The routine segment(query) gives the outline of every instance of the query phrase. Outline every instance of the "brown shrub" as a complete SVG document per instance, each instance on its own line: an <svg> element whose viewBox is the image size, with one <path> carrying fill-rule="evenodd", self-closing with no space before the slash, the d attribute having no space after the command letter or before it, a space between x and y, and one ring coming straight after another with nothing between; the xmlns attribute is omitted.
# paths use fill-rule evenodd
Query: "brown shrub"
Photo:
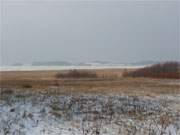
<svg viewBox="0 0 180 135"><path fill-rule="evenodd" d="M57 78L97 78L97 74L95 72L89 71L85 71L75 70L71 70L66 73L58 73L54 76Z"/></svg>
<svg viewBox="0 0 180 135"><path fill-rule="evenodd" d="M180 62L164 62L166 63L162 63L156 64L151 66L138 69L135 71L128 72L124 72L123 75L125 77L142 77L159 78L176 79L180 79Z"/></svg>
<svg viewBox="0 0 180 135"><path fill-rule="evenodd" d="M22 88L32 88L32 85L28 84L24 84L23 83Z"/></svg>

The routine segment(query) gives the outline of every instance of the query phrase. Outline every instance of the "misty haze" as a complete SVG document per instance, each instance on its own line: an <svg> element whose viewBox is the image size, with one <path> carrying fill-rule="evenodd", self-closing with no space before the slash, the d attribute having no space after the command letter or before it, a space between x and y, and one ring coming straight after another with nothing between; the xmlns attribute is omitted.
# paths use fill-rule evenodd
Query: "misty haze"
<svg viewBox="0 0 180 135"><path fill-rule="evenodd" d="M178 4L177 2L133 2L109 1L103 2L99 0L91 2L80 1L68 2L63 2L59 0L55 2L39 2L22 0L15 2L8 2L4 1L2 4L1 17L2 40L1 44L2 54L1 60L3 64L12 64L18 62L27 64L37 61L66 61L81 62L102 61L106 61L122 63L145 61L156 61L179 60L179 26L178 22L179 17Z"/></svg>

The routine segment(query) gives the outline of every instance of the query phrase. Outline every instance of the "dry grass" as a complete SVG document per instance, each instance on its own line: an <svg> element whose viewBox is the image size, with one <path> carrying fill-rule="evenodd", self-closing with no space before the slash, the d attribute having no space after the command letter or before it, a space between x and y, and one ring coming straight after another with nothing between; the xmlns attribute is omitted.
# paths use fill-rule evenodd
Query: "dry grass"
<svg viewBox="0 0 180 135"><path fill-rule="evenodd" d="M61 73L66 73L69 71L30 71L24 72L26 71L6 72L0 72L0 78L1 76L0 85L1 88L9 88L25 91L25 89L37 92L41 92L43 91L49 93L71 93L79 94L77 93L106 94L116 94L139 95L144 95L153 96L159 94L173 94L180 93L179 80L174 79L168 80L170 79L159 79L139 78L135 78L121 77L124 70L120 69L106 69L101 70L86 70L97 74L97 78L56 78L56 74Z"/></svg>

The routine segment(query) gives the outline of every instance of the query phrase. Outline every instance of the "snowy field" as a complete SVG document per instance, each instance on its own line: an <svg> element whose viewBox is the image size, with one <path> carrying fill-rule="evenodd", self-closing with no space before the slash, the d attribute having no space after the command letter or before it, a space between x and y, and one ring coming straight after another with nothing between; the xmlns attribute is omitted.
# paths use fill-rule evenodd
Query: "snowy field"
<svg viewBox="0 0 180 135"><path fill-rule="evenodd" d="M91 95L87 94L81 95L55 95L24 93L14 93L13 91L6 89L8 90L1 90L0 107L0 135L180 135L180 95L172 96L143 97L116 95Z"/></svg>

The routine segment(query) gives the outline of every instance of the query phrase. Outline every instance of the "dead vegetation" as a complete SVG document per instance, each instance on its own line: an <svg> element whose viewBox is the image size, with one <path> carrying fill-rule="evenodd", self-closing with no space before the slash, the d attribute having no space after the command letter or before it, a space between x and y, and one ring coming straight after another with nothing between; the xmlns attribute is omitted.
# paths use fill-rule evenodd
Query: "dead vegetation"
<svg viewBox="0 0 180 135"><path fill-rule="evenodd" d="M95 94L115 94L138 95L144 95L153 96L161 94L179 94L180 90L179 79L162 79L142 78L122 77L123 69L104 69L100 70L81 70L77 72L90 73L96 74L96 78L87 78L83 77L77 78L56 78L56 75L59 74L63 75L69 73L69 71L26 71L28 72L22 71L16 71L0 72L0 87L6 89L11 89L14 91L20 91L24 92L29 90L35 93L39 93L39 92L51 94L60 94L64 93L68 94L75 93L80 94L84 93ZM129 70L129 69L125 72L130 72L135 70Z"/></svg>
<svg viewBox="0 0 180 135"><path fill-rule="evenodd" d="M134 71L129 72L127 71L123 73L123 76L126 77L145 77L154 78L171 79L180 79L180 63L178 62L167 62L163 63L157 64L147 67L143 67L145 68L138 69Z"/></svg>
<svg viewBox="0 0 180 135"><path fill-rule="evenodd" d="M122 77L122 73L124 70L110 70L83 70L61 71L41 71L19 72L0 72L1 78L0 101L0 134L15 134L13 135L26 134L27 130L36 131L40 130L43 132L33 133L36 134L48 134L52 133L57 134L61 134L65 133L83 135L108 135L113 134L122 135L147 135L180 134L180 115L178 109L180 104L179 103L178 94L180 94L180 87L178 79L158 79L142 78ZM170 96L170 99L166 98L160 99L156 97L166 95ZM125 70L127 74L134 71L132 70ZM29 126L25 124L30 123Z"/></svg>
<svg viewBox="0 0 180 135"><path fill-rule="evenodd" d="M173 102L166 99L163 101L166 102L166 106L162 105L161 99L156 98L128 96L115 96L93 95L81 95L65 96L67 95L52 96L44 94L30 95L21 95L27 98L21 98L17 97L18 93L17 93L3 100L5 101L0 104L3 109L1 110L0 117L1 120L0 125L0 133L4 134L6 133L13 134L17 135L17 130L22 133L23 131L25 135L28 130L40 130L44 132L40 134L46 134L50 133L55 134L65 133L69 134L88 135L108 135L115 134L119 135L123 134L124 135L134 134L143 135L162 135L167 134L167 135L180 133L180 129L179 120L180 122L179 112L175 108L171 108L174 102L177 102L175 98ZM47 126L41 126L45 124ZM6 118L5 116L9 116ZM25 124L30 123L27 125Z"/></svg>
<svg viewBox="0 0 180 135"><path fill-rule="evenodd" d="M22 84L22 88L32 88L32 85L28 84Z"/></svg>
<svg viewBox="0 0 180 135"><path fill-rule="evenodd" d="M65 73L58 73L54 76L57 78L97 78L98 77L96 73L92 71L87 71L83 70L85 71L79 70L70 70Z"/></svg>

